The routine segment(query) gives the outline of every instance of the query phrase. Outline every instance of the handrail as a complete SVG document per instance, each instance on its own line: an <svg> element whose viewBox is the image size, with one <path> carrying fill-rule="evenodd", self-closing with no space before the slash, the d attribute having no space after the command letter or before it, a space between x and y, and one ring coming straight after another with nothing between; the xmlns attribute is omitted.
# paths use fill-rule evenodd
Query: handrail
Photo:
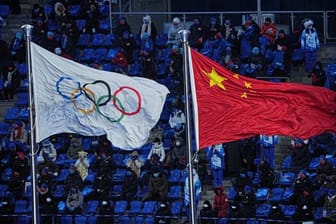
<svg viewBox="0 0 336 224"><path fill-rule="evenodd" d="M168 12L161 12L157 11L147 12L138 11L136 12L111 12L109 16L122 15L126 16L129 15L144 15L148 14L153 15L181 15L181 18L184 24L187 22L187 15L219 15L220 23L223 24L224 20L226 14L240 14L244 15L253 14L258 15L258 11L205 11L183 12L176 11ZM329 36L328 29L328 18L327 20L328 13L335 12L331 10L324 11L322 10L298 10L292 11L288 10L282 11L274 11L264 10L259 12L262 14L290 14L290 25L292 29L291 31L293 32L295 21L294 23L295 18L295 14L307 14L308 19L312 14L322 14L322 23L323 25L321 33L323 34L323 43L327 43L327 39L336 39ZM261 21L260 18L256 18L256 21Z"/></svg>

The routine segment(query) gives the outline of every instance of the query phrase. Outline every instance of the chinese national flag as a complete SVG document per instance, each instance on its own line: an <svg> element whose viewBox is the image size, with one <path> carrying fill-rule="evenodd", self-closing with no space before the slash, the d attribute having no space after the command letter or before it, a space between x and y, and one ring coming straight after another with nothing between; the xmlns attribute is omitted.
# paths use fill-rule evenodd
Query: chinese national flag
<svg viewBox="0 0 336 224"><path fill-rule="evenodd" d="M282 135L296 137L305 139L322 133L326 131L336 132L336 93L326 88L292 83L275 83L248 78L232 72L194 50L189 47L189 62L191 78L191 89L193 97L196 136L199 149L215 144L228 142L250 137L261 134L268 135Z"/></svg>

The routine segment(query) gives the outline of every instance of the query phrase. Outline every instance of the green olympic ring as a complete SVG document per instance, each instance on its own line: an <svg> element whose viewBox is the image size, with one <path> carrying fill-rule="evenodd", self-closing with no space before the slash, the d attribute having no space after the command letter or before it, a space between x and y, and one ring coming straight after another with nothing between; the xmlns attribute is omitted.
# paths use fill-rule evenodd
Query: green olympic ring
<svg viewBox="0 0 336 224"><path fill-rule="evenodd" d="M111 98L116 101L117 101L117 102L123 111L124 109L124 108L120 100L116 96L112 95L104 95L100 97L99 97L97 101L96 106L97 112L107 119L111 122L120 122L123 118L125 116L122 112L119 118L114 120L109 117L100 111L100 104L103 99L107 98Z"/></svg>

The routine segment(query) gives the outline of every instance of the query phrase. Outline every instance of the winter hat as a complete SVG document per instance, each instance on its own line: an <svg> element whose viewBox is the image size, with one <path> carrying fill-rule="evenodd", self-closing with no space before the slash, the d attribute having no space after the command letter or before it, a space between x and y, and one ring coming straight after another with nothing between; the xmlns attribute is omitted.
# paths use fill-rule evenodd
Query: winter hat
<svg viewBox="0 0 336 224"><path fill-rule="evenodd" d="M309 26L313 26L314 23L313 22L311 19L307 19L303 24L305 28L308 28Z"/></svg>
<svg viewBox="0 0 336 224"><path fill-rule="evenodd" d="M148 15L147 15L143 17L143 23L148 24L152 23L151 22L151 17Z"/></svg>
<svg viewBox="0 0 336 224"><path fill-rule="evenodd" d="M260 51L258 47L253 47L252 52L252 54L257 55L261 52Z"/></svg>
<svg viewBox="0 0 336 224"><path fill-rule="evenodd" d="M177 17L176 16L173 20L173 24L175 25L179 25L180 23L180 19Z"/></svg>
<svg viewBox="0 0 336 224"><path fill-rule="evenodd" d="M265 20L265 22L267 22L271 23L272 21L270 17L266 17Z"/></svg>
<svg viewBox="0 0 336 224"><path fill-rule="evenodd" d="M204 200L203 207L204 208L210 208L211 207L211 203L207 200L205 202Z"/></svg>

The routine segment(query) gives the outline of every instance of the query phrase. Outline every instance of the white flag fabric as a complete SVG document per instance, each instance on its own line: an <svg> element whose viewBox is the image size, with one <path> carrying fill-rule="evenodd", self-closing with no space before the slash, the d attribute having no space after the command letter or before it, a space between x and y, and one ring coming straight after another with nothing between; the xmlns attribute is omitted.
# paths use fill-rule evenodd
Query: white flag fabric
<svg viewBox="0 0 336 224"><path fill-rule="evenodd" d="M36 138L37 143L52 135L60 133L75 133L86 136L100 136L106 134L113 145L122 149L132 149L140 147L145 144L151 130L159 120L166 97L169 91L166 87L152 80L139 77L131 77L122 74L94 69L59 56L46 50L32 42L31 49L33 87L35 108Z"/></svg>

